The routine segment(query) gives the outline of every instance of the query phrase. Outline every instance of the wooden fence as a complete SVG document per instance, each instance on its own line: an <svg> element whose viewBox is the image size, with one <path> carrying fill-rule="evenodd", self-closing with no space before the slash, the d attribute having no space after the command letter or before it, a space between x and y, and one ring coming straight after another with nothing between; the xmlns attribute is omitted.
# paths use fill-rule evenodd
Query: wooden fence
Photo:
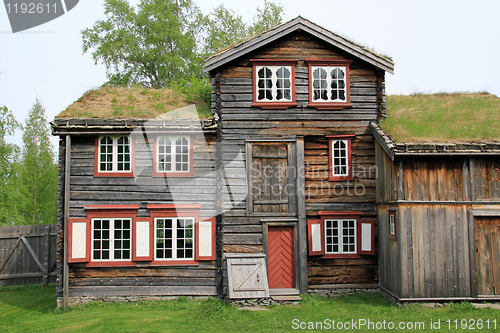
<svg viewBox="0 0 500 333"><path fill-rule="evenodd" d="M56 258L57 236L57 225L52 225L36 225L4 227L0 228L0 286L24 285L33 284L42 284L45 286L49 283L56 283Z"/></svg>

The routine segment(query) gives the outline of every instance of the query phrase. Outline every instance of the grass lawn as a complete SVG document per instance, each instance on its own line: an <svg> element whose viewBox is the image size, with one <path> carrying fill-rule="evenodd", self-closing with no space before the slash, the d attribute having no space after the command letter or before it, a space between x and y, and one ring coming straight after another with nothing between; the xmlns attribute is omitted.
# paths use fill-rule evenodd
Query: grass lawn
<svg viewBox="0 0 500 333"><path fill-rule="evenodd" d="M45 289L39 286L9 287L0 288L0 332L31 332L35 331L50 332L275 332L308 331L309 323L316 327L313 331L320 331L321 326L315 322L321 322L325 331L335 320L335 326L340 322L357 323L356 329L346 330L358 332L384 332L383 321L388 328L391 321L397 328L401 323L414 329L396 329L400 332L436 332L430 326L432 321L435 325L441 321L440 332L463 332L462 323L478 331L500 332L500 311L491 309L475 309L468 303L449 304L439 308L428 308L421 305L408 305L401 308L390 303L382 295L369 293L335 298L304 296L300 306L272 306L268 311L239 311L237 307L225 305L217 299L201 300L194 301L184 298L172 301L117 304L106 304L100 303L63 310L56 311L55 285ZM363 320L370 321L382 329L368 329L359 325ZM417 324L422 322L425 326L418 328ZM489 319L490 330L486 328ZM447 320L451 320L449 329Z"/></svg>

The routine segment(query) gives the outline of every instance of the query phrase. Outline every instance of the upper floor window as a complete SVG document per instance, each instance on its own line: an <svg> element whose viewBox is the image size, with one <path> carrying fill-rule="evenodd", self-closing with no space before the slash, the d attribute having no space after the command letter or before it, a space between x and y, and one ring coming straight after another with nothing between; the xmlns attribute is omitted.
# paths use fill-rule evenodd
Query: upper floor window
<svg viewBox="0 0 500 333"><path fill-rule="evenodd" d="M351 141L354 136L352 135L344 135L340 136L326 136L329 140L329 155L330 159L329 168L329 181L340 181L351 180L353 179L352 172L351 144Z"/></svg>
<svg viewBox="0 0 500 333"><path fill-rule="evenodd" d="M349 66L352 61L338 60L316 60L310 59L306 60L309 66L309 83L310 101L308 106L320 109L340 109L352 106L350 99Z"/></svg>
<svg viewBox="0 0 500 333"><path fill-rule="evenodd" d="M133 176L133 144L131 139L127 136L101 136L96 139L95 158L96 163L94 172L94 176L118 176L122 177Z"/></svg>
<svg viewBox="0 0 500 333"><path fill-rule="evenodd" d="M180 135L170 135L166 136L158 136L155 142L154 169L153 176L168 176L172 177L193 176L193 158L191 138L190 136Z"/></svg>
<svg viewBox="0 0 500 333"><path fill-rule="evenodd" d="M254 94L252 106L257 106L266 109L285 109L292 106L296 106L295 97L295 65L297 61L285 60L274 61L272 60L250 60L253 62Z"/></svg>

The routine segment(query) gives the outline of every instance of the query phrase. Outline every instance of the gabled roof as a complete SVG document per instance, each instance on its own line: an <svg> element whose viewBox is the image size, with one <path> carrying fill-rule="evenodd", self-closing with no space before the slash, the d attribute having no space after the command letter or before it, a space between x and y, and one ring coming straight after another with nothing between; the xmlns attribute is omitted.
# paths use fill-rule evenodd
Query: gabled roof
<svg viewBox="0 0 500 333"><path fill-rule="evenodd" d="M392 74L394 73L394 64L391 60L352 42L343 37L325 29L299 16L299 17L280 25L257 36L214 55L205 60L205 71L208 72L244 55L275 41L284 36L299 30L304 31L364 61Z"/></svg>

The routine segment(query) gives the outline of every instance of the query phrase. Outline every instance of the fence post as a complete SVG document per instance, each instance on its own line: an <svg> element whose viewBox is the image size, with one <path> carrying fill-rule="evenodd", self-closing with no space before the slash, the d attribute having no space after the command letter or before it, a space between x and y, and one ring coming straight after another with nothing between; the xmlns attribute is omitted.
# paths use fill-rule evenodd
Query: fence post
<svg viewBox="0 0 500 333"><path fill-rule="evenodd" d="M45 229L44 238L44 242L46 250L44 253L43 262L44 271L43 272L43 287L47 287L48 286L49 276L49 267L50 247L50 227L46 225Z"/></svg>

